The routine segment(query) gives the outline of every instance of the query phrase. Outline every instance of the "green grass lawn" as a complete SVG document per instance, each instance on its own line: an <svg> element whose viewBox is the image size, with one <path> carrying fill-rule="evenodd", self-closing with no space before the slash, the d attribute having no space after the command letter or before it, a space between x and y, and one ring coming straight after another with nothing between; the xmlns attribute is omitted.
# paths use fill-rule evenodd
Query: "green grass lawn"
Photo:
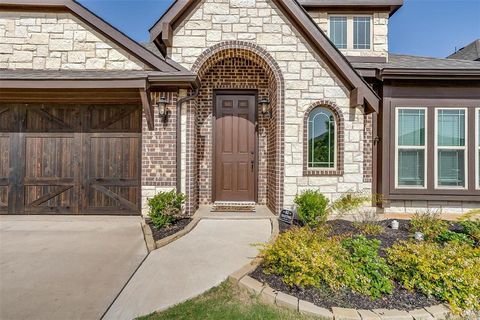
<svg viewBox="0 0 480 320"><path fill-rule="evenodd" d="M212 320L222 320L226 319L239 320L246 320L257 319L265 320L272 319L297 320L318 319L309 317L303 316L298 313L259 303L257 298L250 295L238 289L227 282L217 287L212 289L198 297L173 307L163 312L153 314L139 318L141 320L155 320L176 319L195 320L193 319Z"/></svg>

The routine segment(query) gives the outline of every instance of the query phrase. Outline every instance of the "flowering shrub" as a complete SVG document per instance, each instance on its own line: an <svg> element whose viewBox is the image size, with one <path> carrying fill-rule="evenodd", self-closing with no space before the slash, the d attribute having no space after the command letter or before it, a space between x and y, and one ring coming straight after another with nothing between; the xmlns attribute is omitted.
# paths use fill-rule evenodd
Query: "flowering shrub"
<svg viewBox="0 0 480 320"><path fill-rule="evenodd" d="M480 310L480 248L475 248L457 241L453 241L444 245L432 242L400 242L388 249L388 259L395 277L404 287L410 290L418 290L427 295L434 296L449 303L453 311L468 310Z"/></svg>

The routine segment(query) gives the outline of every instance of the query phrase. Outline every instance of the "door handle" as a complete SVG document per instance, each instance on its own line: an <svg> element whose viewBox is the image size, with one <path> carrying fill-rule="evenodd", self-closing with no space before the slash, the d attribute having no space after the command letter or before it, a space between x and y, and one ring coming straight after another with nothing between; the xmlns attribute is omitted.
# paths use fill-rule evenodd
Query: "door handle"
<svg viewBox="0 0 480 320"><path fill-rule="evenodd" d="M253 172L254 169L254 160L249 161L251 162L251 168Z"/></svg>

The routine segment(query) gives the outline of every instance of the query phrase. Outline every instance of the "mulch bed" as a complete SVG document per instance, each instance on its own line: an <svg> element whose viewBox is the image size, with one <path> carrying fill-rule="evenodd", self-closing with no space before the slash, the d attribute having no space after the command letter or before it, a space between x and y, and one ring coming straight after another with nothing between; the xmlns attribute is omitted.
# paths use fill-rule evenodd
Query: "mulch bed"
<svg viewBox="0 0 480 320"><path fill-rule="evenodd" d="M146 221L150 227L152 231L153 237L155 241L165 238L178 232L184 229L192 220L191 218L182 218L170 225L159 229L155 227L151 220L147 219Z"/></svg>
<svg viewBox="0 0 480 320"><path fill-rule="evenodd" d="M392 294L384 296L376 300L372 300L367 296L356 293L348 289L338 292L333 292L327 288L323 289L311 287L306 288L296 287L291 287L284 284L281 277L273 274L265 274L263 266L259 266L250 276L263 283L267 283L271 287L276 290L292 295L298 298L326 308L339 307L361 309L371 309L382 308L389 309L410 310L440 304L441 301L418 292L414 291L408 291L396 283ZM408 239L412 235L408 232L409 226L409 220L398 220L400 225L399 230L393 230L389 227L392 220L378 222L385 227L385 231L380 236L367 236L367 238L375 238L381 241L381 246L380 255L385 256L384 249L391 246L395 242ZM330 235L356 235L360 233L355 227L352 222L343 220L335 220L326 222L331 228ZM291 226L279 221L280 233L288 230Z"/></svg>

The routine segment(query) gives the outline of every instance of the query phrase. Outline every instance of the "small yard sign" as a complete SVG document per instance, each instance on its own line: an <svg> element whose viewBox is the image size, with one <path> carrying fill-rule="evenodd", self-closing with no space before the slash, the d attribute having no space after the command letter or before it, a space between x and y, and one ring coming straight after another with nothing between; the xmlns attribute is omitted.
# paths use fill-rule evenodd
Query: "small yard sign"
<svg viewBox="0 0 480 320"><path fill-rule="evenodd" d="M280 214L279 216L279 220L288 224L292 224L293 222L294 216L294 212L292 211L287 209L283 209Z"/></svg>

